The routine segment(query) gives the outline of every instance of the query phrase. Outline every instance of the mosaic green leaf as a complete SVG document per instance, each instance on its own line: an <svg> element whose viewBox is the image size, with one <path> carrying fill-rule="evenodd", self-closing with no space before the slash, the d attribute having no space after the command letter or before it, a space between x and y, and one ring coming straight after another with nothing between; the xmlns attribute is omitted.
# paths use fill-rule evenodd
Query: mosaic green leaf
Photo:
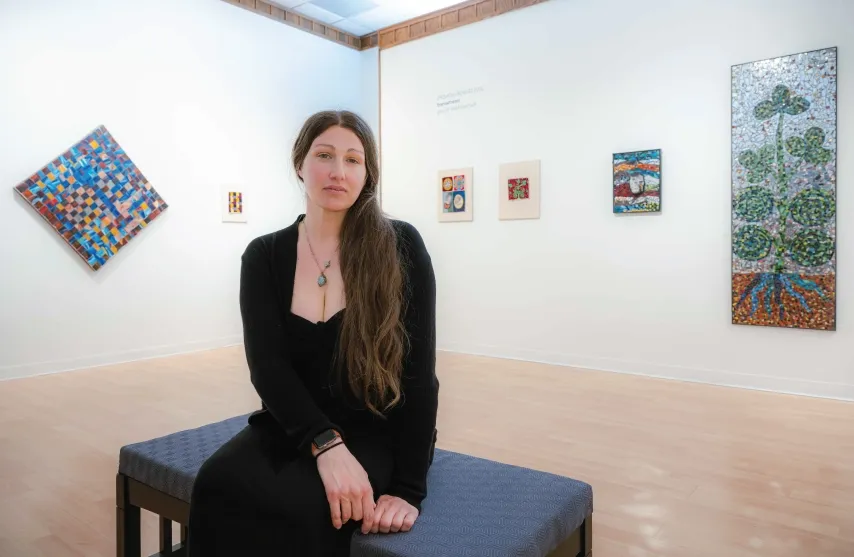
<svg viewBox="0 0 854 557"><path fill-rule="evenodd" d="M771 101L765 100L756 105L754 112L755 117L760 120L766 120L774 116L777 112L777 111L774 105Z"/></svg>
<svg viewBox="0 0 854 557"><path fill-rule="evenodd" d="M741 227L735 232L733 240L733 251L735 255L742 259L752 261L758 261L767 257L771 252L773 241L771 234L767 230L760 226L752 224L748 224Z"/></svg>
<svg viewBox="0 0 854 557"><path fill-rule="evenodd" d="M819 229L806 229L796 234L792 240L790 246L790 251L792 259L801 266L810 267L820 266L828 262L832 259L834 252L834 241L832 237L824 231Z"/></svg>
<svg viewBox="0 0 854 557"><path fill-rule="evenodd" d="M756 222L761 221L768 217L773 210L774 202L773 194L766 188L759 186L750 186L739 193L735 201L734 209L737 215L742 219L749 222Z"/></svg>
<svg viewBox="0 0 854 557"><path fill-rule="evenodd" d="M797 136L793 136L786 140L786 147L789 153L793 156L799 158L803 158L806 153L806 141L802 138Z"/></svg>
<svg viewBox="0 0 854 557"><path fill-rule="evenodd" d="M805 133L804 137L806 145L806 153L804 158L809 162L815 164L820 164L829 162L832 158L832 152L824 148L823 144L826 138L825 132L820 127L812 127Z"/></svg>
<svg viewBox="0 0 854 557"><path fill-rule="evenodd" d="M773 91L771 96L772 102L778 108L783 106L788 103L791 96L791 90L787 87L781 84L775 87Z"/></svg>
<svg viewBox="0 0 854 557"><path fill-rule="evenodd" d="M835 200L830 192L814 187L803 190L797 194L791 204L791 214L794 221L805 226L820 226L825 224L835 215Z"/></svg>
<svg viewBox="0 0 854 557"><path fill-rule="evenodd" d="M775 158L775 151L773 145L769 144L762 147L756 152L749 150L745 151L740 155L738 160L748 171L748 183L757 183L761 182L772 172Z"/></svg>
<svg viewBox="0 0 854 557"><path fill-rule="evenodd" d="M787 114L794 116L801 114L805 112L809 109L810 105L809 101L803 97L796 97L787 102L783 109L783 111Z"/></svg>

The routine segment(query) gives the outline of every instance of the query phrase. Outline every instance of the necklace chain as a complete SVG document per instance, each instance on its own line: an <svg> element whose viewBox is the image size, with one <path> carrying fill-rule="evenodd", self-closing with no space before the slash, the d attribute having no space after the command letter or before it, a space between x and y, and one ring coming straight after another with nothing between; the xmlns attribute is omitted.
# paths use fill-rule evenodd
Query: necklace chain
<svg viewBox="0 0 854 557"><path fill-rule="evenodd" d="M306 239L311 253L320 271L320 274L317 279L317 283L319 287L325 286L328 281L325 272L331 265L331 259L325 261L322 267L312 247L308 231L307 224L303 223L306 234ZM338 249L337 246L335 252Z"/></svg>

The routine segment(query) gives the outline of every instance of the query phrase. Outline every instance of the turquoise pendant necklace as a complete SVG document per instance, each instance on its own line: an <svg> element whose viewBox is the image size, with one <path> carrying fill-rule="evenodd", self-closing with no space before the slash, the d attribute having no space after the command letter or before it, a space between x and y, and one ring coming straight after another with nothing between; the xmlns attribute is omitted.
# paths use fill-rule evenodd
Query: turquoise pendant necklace
<svg viewBox="0 0 854 557"><path fill-rule="evenodd" d="M317 265L320 270L320 274L317 279L317 283L319 287L324 287L327 283L327 278L325 272L331 265L331 260L325 261L323 266L321 267L320 263L317 258L313 250L307 230L307 226L305 226L306 235L306 239L311 253Z"/></svg>
<svg viewBox="0 0 854 557"><path fill-rule="evenodd" d="M318 286L322 287L327 284L327 279L325 273L325 269L329 268L331 264L331 261L326 261L323 269L318 277L317 282Z"/></svg>

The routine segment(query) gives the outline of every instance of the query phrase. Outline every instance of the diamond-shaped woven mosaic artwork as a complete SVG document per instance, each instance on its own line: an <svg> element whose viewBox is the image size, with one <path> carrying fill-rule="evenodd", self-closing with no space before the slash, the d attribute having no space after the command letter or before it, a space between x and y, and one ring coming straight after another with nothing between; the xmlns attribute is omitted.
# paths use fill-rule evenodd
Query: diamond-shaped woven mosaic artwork
<svg viewBox="0 0 854 557"><path fill-rule="evenodd" d="M166 203L104 126L99 126L64 153L17 186L16 190L65 240L68 244L93 270L97 270L168 207Z"/></svg>

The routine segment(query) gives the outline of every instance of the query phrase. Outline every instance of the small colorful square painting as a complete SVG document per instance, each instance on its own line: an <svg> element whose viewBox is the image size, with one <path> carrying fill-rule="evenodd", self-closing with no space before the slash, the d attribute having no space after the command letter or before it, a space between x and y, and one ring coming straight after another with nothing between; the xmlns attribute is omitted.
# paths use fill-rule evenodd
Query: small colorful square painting
<svg viewBox="0 0 854 557"><path fill-rule="evenodd" d="M454 177L454 186L453 191L465 191L465 175L458 175Z"/></svg>
<svg viewBox="0 0 854 557"><path fill-rule="evenodd" d="M657 149L613 154L613 213L638 213L659 212L661 208L661 150Z"/></svg>
<svg viewBox="0 0 854 557"><path fill-rule="evenodd" d="M838 61L835 47L736 65L731 68L731 309L732 324L832 331L836 330L837 310L837 95Z"/></svg>
<svg viewBox="0 0 854 557"><path fill-rule="evenodd" d="M530 198L530 194L528 178L511 178L508 182L508 200L521 200Z"/></svg>
<svg viewBox="0 0 854 557"><path fill-rule="evenodd" d="M247 223L247 215L245 203L246 201L246 193L244 189L231 185L226 185L221 187L220 200L220 204L222 208L222 222L229 223Z"/></svg>
<svg viewBox="0 0 854 557"><path fill-rule="evenodd" d="M98 270L123 247L169 207L115 139L104 126L99 126L52 161L15 187L16 192L40 215L93 270Z"/></svg>
<svg viewBox="0 0 854 557"><path fill-rule="evenodd" d="M527 219L538 219L540 215L540 164L538 160L502 164L499 169L499 220Z"/></svg>
<svg viewBox="0 0 854 557"><path fill-rule="evenodd" d="M440 201L438 217L440 222L450 222L469 221L473 220L472 205L473 198L472 177L472 168L463 168L452 170L446 170L438 172L439 196Z"/></svg>

